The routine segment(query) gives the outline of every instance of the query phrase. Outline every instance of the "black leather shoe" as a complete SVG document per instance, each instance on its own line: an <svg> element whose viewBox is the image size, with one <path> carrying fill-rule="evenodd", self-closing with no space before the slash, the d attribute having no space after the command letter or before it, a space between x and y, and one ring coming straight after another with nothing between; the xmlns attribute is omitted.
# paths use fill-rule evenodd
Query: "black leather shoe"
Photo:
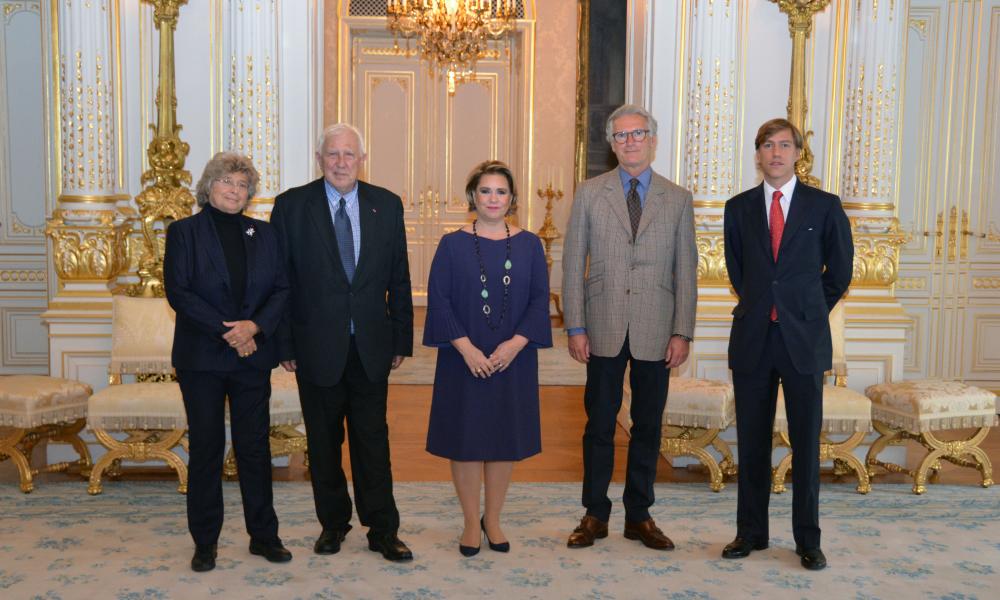
<svg viewBox="0 0 1000 600"><path fill-rule="evenodd" d="M264 542L257 540L251 539L249 550L251 554L262 556L270 562L277 563L282 563L292 561L292 555L288 550L284 548L279 539L272 542Z"/></svg>
<svg viewBox="0 0 1000 600"><path fill-rule="evenodd" d="M487 540L489 548L493 551L505 553L509 552L510 548L510 544L508 540L508 542L497 543L493 543L490 539L488 534L485 528L484 517L481 517L481 528Z"/></svg>
<svg viewBox="0 0 1000 600"><path fill-rule="evenodd" d="M795 551L797 555L801 557L801 563L803 567L809 570L823 570L827 565L827 561L824 554L820 548L806 549L797 546Z"/></svg>
<svg viewBox="0 0 1000 600"><path fill-rule="evenodd" d="M368 546L370 550L381 553L387 560L399 562L412 560L413 556L410 550L398 537L396 533L390 533L386 534L369 532L368 536Z"/></svg>
<svg viewBox="0 0 1000 600"><path fill-rule="evenodd" d="M762 550L768 548L768 542L755 542L738 536L723 549L722 557L726 559L733 559L746 558L753 550Z"/></svg>
<svg viewBox="0 0 1000 600"><path fill-rule="evenodd" d="M470 557L474 556L478 554L480 550L480 546L475 546L475 547L459 544L459 550L462 555L466 557Z"/></svg>
<svg viewBox="0 0 1000 600"><path fill-rule="evenodd" d="M191 569L196 572L206 572L214 569L216 565L217 548L217 544L207 544L205 545L196 545L195 553L191 561Z"/></svg>
<svg viewBox="0 0 1000 600"><path fill-rule="evenodd" d="M353 528L349 523L342 529L324 529L314 544L314 553L324 555L330 555L338 553L341 548L341 544L344 540L347 533Z"/></svg>

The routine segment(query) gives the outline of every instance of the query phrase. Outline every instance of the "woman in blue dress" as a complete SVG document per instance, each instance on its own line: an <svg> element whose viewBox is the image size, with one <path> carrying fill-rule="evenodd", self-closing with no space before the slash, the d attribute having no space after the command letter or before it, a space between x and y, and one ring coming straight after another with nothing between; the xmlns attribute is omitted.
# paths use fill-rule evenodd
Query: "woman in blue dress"
<svg viewBox="0 0 1000 600"><path fill-rule="evenodd" d="M541 452L537 348L552 347L547 266L539 237L506 222L516 208L517 198L512 172L502 161L487 161L474 168L467 181L466 194L470 212L475 213L472 223L442 237L431 266L423 344L438 348L427 448L430 453L450 460L453 480L465 520L459 548L464 557L478 553L483 532L492 551L508 552L510 545L500 526L500 515L515 462ZM480 513L480 490L485 489L485 500Z"/></svg>

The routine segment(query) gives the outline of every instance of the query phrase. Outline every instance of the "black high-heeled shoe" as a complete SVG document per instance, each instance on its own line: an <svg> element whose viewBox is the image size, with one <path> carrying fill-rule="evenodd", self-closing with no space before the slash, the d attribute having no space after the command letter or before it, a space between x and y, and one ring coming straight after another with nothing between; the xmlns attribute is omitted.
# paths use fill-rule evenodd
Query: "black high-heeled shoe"
<svg viewBox="0 0 1000 600"><path fill-rule="evenodd" d="M483 533L487 540L489 548L494 551L505 553L509 552L510 548L510 544L508 540L508 542L498 543L496 544L491 541L487 532L486 531L484 521L484 517L481 517L481 528Z"/></svg>
<svg viewBox="0 0 1000 600"><path fill-rule="evenodd" d="M480 552L481 546L466 546L460 543L459 546L459 550L462 556L466 557L470 557L474 556Z"/></svg>

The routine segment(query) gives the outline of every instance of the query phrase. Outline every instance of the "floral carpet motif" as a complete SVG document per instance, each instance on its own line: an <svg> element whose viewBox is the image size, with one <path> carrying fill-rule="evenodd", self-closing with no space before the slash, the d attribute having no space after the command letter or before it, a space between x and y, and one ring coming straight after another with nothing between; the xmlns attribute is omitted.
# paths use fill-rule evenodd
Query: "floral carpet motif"
<svg viewBox="0 0 1000 600"><path fill-rule="evenodd" d="M623 538L621 503L616 503L609 536L590 549L568 550L564 541L581 516L579 484L514 484L510 491L503 522L512 547L507 555L486 548L469 559L459 555L460 512L450 483L402 483L395 486L403 524L399 535L414 551L415 561L396 565L369 551L356 519L339 555L318 557L311 549L319 530L308 483L275 483L275 497L283 541L295 556L291 563L274 565L248 553L237 484L224 484L227 516L220 544L217 570L204 574L188 569L193 546L187 531L184 500L172 482L106 482L102 496L88 497L84 483L46 483L27 496L10 484L0 491L0 598L57 600L74 598L159 599L239 598L416 600L452 598L539 599L691 599L768 598L938 599L959 600L995 598L1000 585L1000 488L932 486L925 496L912 496L909 485L877 485L867 497L854 493L852 485L824 484L820 494L823 546L831 566L821 573L800 568L790 531L791 493L771 497L771 547L736 561L720 559L721 547L734 536L735 484L716 495L700 484L660 484L652 515L678 546L674 552L656 552ZM613 486L611 498L621 498L621 486Z"/></svg>

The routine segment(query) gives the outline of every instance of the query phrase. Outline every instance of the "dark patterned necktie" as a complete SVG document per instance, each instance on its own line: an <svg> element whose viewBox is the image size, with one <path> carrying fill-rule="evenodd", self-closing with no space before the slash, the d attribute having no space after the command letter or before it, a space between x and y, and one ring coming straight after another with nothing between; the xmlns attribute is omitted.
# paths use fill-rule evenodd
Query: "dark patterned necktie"
<svg viewBox="0 0 1000 600"><path fill-rule="evenodd" d="M334 227L339 251L345 273L349 282L352 281L355 270L354 245L353 234L351 222L346 209L346 200L342 197L339 201L339 207L335 214Z"/></svg>
<svg viewBox="0 0 1000 600"><path fill-rule="evenodd" d="M626 197L627 206L633 235L633 240L636 236L642 212L642 208L640 198L637 189L639 182L635 177L630 180L630 187Z"/></svg>

